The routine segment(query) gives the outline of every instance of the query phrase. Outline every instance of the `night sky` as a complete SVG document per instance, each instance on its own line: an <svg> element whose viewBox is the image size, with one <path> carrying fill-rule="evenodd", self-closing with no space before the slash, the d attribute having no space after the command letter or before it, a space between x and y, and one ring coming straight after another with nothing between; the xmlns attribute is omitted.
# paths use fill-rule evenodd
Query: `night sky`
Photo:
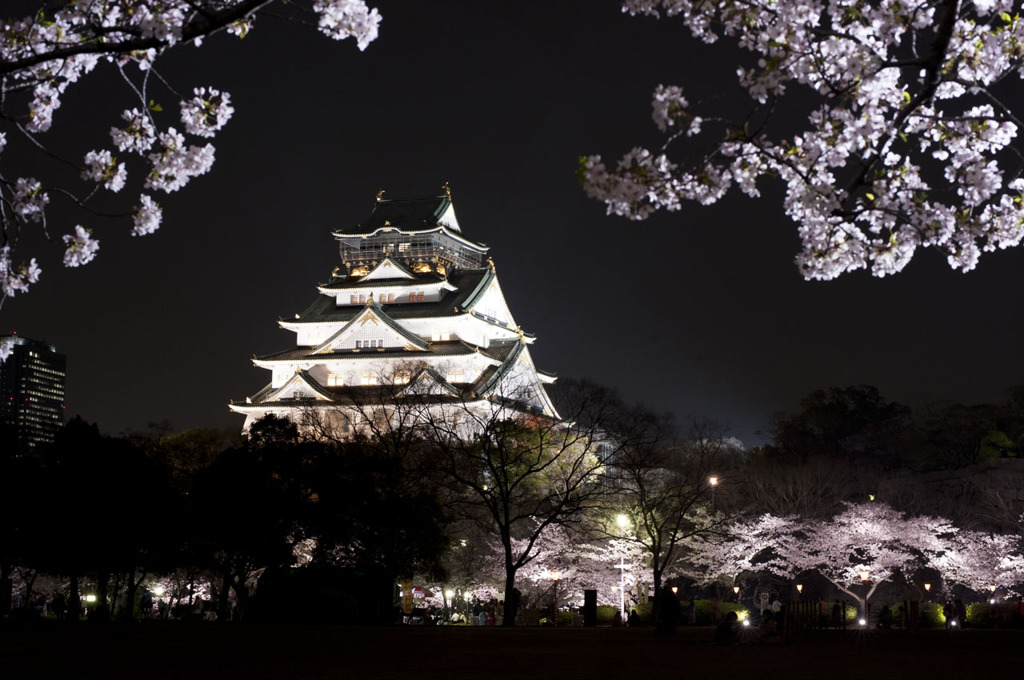
<svg viewBox="0 0 1024 680"><path fill-rule="evenodd" d="M241 427L243 418L226 407L269 383L269 372L253 367L249 358L292 346L294 336L275 323L304 309L340 260L331 230L353 226L368 216L380 187L392 198L440 194L447 180L465 237L488 244L516 322L539 338L531 350L539 367L565 377L591 378L659 411L718 418L749 446L765 441L773 414L795 409L802 395L822 387L873 384L888 398L915 406L940 396L969 403L999 399L1007 387L1023 381L1020 355L1023 249L984 255L978 271L965 275L949 270L941 253L924 252L899 276L878 280L863 272L826 283L803 281L792 261L798 247L795 226L782 213L779 187L766 184L760 202L733 193L711 209L694 205L638 223L606 216L604 206L585 197L574 176L579 155L599 153L611 162L634 145L658 145L659 135L650 118L650 93L657 84L681 84L691 102L706 99L720 106L734 100L736 56L725 47L705 46L692 40L679 21L623 16L614 0L521 0L514 2L380 0L381 37L360 54L352 40L337 43L294 23L262 17L245 41L222 36L165 56L160 71L180 90L207 84L230 92L237 114L214 141L218 157L212 171L176 194L154 196L165 207L164 224L155 235L132 239L129 220L106 222L76 212L53 231L65 234L77 221L93 227L102 244L97 260L82 269L65 270L55 246L40 255L43 277L29 294L7 300L0 312L0 327L50 342L68 356L68 415L79 414L112 434L165 419L176 429L198 426ZM128 101L114 96L114 76L101 76L72 91L47 138L78 159L89 149L110 147L108 130ZM177 98L158 90L169 124L177 125ZM5 152L5 173L16 174Z"/></svg>

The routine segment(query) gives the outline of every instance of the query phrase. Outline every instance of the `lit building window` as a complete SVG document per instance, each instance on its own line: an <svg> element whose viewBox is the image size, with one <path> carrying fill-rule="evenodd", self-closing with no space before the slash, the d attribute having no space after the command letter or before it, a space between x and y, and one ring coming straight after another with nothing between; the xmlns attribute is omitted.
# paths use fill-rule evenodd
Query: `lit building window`
<svg viewBox="0 0 1024 680"><path fill-rule="evenodd" d="M394 384L406 384L410 382L411 375L409 371L399 371L395 373L394 380Z"/></svg>
<svg viewBox="0 0 1024 680"><path fill-rule="evenodd" d="M344 385L344 381L343 374L337 373L329 373L327 380L327 385L330 387L336 387Z"/></svg>
<svg viewBox="0 0 1024 680"><path fill-rule="evenodd" d="M435 328L432 334L432 341L450 341L450 329L444 328Z"/></svg>
<svg viewBox="0 0 1024 680"><path fill-rule="evenodd" d="M364 372L361 377L361 385L376 385L378 382L376 374L371 372Z"/></svg>

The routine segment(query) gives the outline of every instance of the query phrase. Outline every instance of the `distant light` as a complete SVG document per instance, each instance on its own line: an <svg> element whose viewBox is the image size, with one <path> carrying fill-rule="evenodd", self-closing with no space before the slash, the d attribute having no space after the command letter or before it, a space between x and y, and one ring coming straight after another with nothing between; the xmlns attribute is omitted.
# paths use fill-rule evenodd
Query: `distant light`
<svg viewBox="0 0 1024 680"><path fill-rule="evenodd" d="M92 594L87 594L84 599L88 603L93 603L97 600L96 595Z"/></svg>
<svg viewBox="0 0 1024 680"><path fill-rule="evenodd" d="M745 619L742 621L742 625L745 627L749 627L750 625L750 621L749 619Z"/></svg>
<svg viewBox="0 0 1024 680"><path fill-rule="evenodd" d="M864 626L866 625L866 621L864 618L860 618L862 619L859 619L859 625Z"/></svg>
<svg viewBox="0 0 1024 680"><path fill-rule="evenodd" d="M798 591L798 593L802 593L803 587L804 587L803 584L798 584L797 583L796 588Z"/></svg>
<svg viewBox="0 0 1024 680"><path fill-rule="evenodd" d="M616 522L619 527L624 528L628 526L629 522L629 518L624 514L618 514L616 518Z"/></svg>
<svg viewBox="0 0 1024 680"><path fill-rule="evenodd" d="M954 619L950 622L951 627L956 627L957 623L958 622Z"/></svg>
<svg viewBox="0 0 1024 680"><path fill-rule="evenodd" d="M678 593L678 587L673 586L671 589L674 595Z"/></svg>
<svg viewBox="0 0 1024 680"><path fill-rule="evenodd" d="M162 597L166 592L164 587L160 585L156 585L151 590L152 594L158 597Z"/></svg>
<svg viewBox="0 0 1024 680"><path fill-rule="evenodd" d="M717 476L712 476L708 478L708 482L710 486L717 486L719 482L719 480Z"/></svg>

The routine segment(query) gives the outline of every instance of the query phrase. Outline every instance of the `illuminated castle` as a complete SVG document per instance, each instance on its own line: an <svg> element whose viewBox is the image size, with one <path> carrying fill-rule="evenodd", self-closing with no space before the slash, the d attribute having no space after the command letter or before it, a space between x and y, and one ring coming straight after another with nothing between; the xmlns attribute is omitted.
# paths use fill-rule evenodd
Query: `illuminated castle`
<svg viewBox="0 0 1024 680"><path fill-rule="evenodd" d="M536 369L528 347L535 339L517 326L508 308L486 246L463 237L447 187L444 196L412 199L382 199L380 193L370 217L354 228L336 231L342 264L319 289L319 296L296 318L278 323L296 336L294 348L254 358L255 365L271 371L270 384L243 402L231 402L230 409L246 415L244 430L268 413L287 418L305 427L329 427L333 433L352 433L377 421L398 418L402 405L426 409L433 415L458 412L484 414L498 408L555 419L559 416L543 386L555 378Z"/></svg>

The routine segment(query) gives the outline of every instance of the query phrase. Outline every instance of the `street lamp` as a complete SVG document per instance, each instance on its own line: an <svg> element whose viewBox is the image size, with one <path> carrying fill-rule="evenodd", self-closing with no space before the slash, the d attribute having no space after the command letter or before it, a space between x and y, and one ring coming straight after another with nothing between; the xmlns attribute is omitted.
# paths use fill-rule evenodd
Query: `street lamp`
<svg viewBox="0 0 1024 680"><path fill-rule="evenodd" d="M870 570L865 567L859 570L859 574L863 584L864 592L863 617L861 620L861 625L866 625L869 618L868 601L868 582L870 575Z"/></svg>
<svg viewBox="0 0 1024 680"><path fill-rule="evenodd" d="M554 602L553 607L553 625L557 627L558 621L558 590L559 572L555 570L551 572L553 583Z"/></svg>
<svg viewBox="0 0 1024 680"><path fill-rule="evenodd" d="M715 489L719 482L718 476L710 476L708 479L708 483L711 489L712 512L715 510Z"/></svg>
<svg viewBox="0 0 1024 680"><path fill-rule="evenodd" d="M802 594L803 586L804 585L799 583L795 585L798 592L798 600Z"/></svg>
<svg viewBox="0 0 1024 680"><path fill-rule="evenodd" d="M736 596L737 605L741 601L739 600L740 586L738 585L734 585L733 587L733 591Z"/></svg>
<svg viewBox="0 0 1024 680"><path fill-rule="evenodd" d="M625 605L624 560L624 553L620 553L620 613L624 622L626 619ZM628 516L624 514L618 514L616 518L616 523L620 529L620 537L624 537L627 528L630 522Z"/></svg>
<svg viewBox="0 0 1024 680"><path fill-rule="evenodd" d="M990 605L995 603L995 601L994 594L997 588L998 587L994 584L989 585L990 595L991 593L990 601Z"/></svg>

